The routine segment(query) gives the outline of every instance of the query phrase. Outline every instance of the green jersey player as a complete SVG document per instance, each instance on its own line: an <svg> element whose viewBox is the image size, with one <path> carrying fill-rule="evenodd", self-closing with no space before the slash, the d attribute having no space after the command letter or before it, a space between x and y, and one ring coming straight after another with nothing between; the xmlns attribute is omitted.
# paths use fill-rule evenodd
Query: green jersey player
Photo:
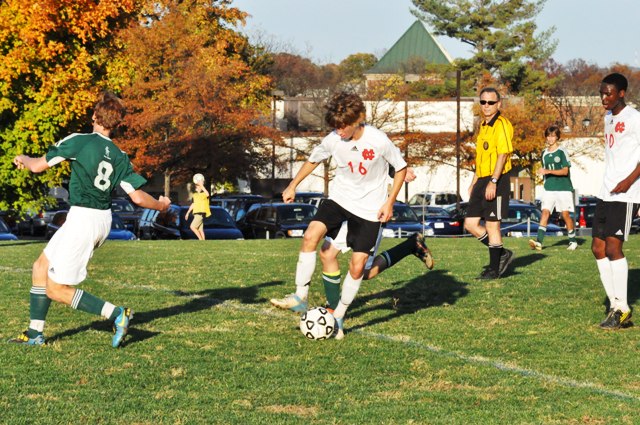
<svg viewBox="0 0 640 425"><path fill-rule="evenodd" d="M544 177L544 187L545 191L541 205L542 213L536 240L530 239L529 244L532 249L541 250L550 214L555 209L561 213L566 225L569 239L568 250L572 251L576 249L578 245L576 240L575 225L571 215L574 210L573 188L570 176L570 170L571 164L567 152L559 145L560 135L560 130L558 126L550 126L545 130L546 148L542 153L542 167L538 169L537 174Z"/></svg>
<svg viewBox="0 0 640 425"><path fill-rule="evenodd" d="M134 172L128 156L115 145L108 135L122 122L125 110L121 100L112 94L106 92L95 107L92 119L93 129L92 134L72 134L51 147L45 156L37 158L21 155L16 156L13 162L18 168L40 173L66 160L71 162L71 173L69 187L71 207L65 223L54 235L34 264L30 294L30 323L28 329L10 342L29 345L41 345L45 343L43 332L47 313L52 300L68 305L75 309L102 316L114 323L113 347L119 347L127 332L132 313L130 307L118 307L76 287L86 278L88 262L94 250L105 241L111 226L111 194L115 187L120 186L138 206L162 211L169 207L170 199L162 196L157 200L139 188L147 181Z"/></svg>

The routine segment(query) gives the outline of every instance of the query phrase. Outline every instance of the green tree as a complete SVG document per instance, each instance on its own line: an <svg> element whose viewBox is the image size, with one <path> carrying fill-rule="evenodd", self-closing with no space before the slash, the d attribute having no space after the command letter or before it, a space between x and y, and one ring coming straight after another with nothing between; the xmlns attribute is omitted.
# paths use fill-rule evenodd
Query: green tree
<svg viewBox="0 0 640 425"><path fill-rule="evenodd" d="M114 30L126 25L136 16L139 5L135 0L78 0L71 2L47 0L3 0L0 9L0 210L12 207L17 209L38 208L46 201L45 196L48 187L59 185L68 172L67 167L56 167L38 176L14 169L12 158L20 153L36 156L44 154L47 147L69 132L82 130L84 125L89 122L87 112L93 105L104 82L108 58L115 47Z"/></svg>
<svg viewBox="0 0 640 425"><path fill-rule="evenodd" d="M543 70L539 69L529 64L542 62L551 56L557 43L550 39L556 28L552 28L537 35L534 19L547 0L485 0L472 2L468 0L412 0L415 7L414 14L429 23L433 27L435 35L444 35L461 41L471 46L473 50L473 56L468 59L458 59L457 66L462 70L464 77L479 82L487 72L498 79L511 93L530 92L542 93L549 83Z"/></svg>

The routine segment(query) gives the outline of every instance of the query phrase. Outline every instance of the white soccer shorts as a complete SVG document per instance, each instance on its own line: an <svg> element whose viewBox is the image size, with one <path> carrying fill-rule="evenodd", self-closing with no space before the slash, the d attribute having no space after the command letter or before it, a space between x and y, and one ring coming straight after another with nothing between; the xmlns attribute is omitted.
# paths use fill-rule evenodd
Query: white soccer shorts
<svg viewBox="0 0 640 425"><path fill-rule="evenodd" d="M86 277L88 263L93 254L94 249L98 248L105 240L109 233L111 225L111 210L100 210L75 206L71 206L65 222L56 232L43 251L49 262L48 277L58 284L76 285L82 282Z"/></svg>
<svg viewBox="0 0 640 425"><path fill-rule="evenodd" d="M546 191L543 197L541 205L541 210L548 210L553 213L554 207L558 213L564 211L574 212L574 200L573 193L569 191Z"/></svg>

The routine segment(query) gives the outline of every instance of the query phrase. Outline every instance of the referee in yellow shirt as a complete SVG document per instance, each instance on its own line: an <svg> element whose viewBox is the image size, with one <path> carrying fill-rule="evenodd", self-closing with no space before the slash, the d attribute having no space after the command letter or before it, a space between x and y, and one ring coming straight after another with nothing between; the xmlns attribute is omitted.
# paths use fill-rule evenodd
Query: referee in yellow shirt
<svg viewBox="0 0 640 425"><path fill-rule="evenodd" d="M469 190L469 201L464 227L489 249L489 266L481 274L478 279L496 279L503 275L514 256L513 252L503 247L500 225L502 218L508 216L508 211L510 192L510 183L508 173L511 168L511 163L513 127L510 121L500 114L501 100L500 93L494 88L488 87L481 90L480 95L481 112L484 118L479 130L476 145L476 168L474 178ZM480 222L484 218L484 225Z"/></svg>

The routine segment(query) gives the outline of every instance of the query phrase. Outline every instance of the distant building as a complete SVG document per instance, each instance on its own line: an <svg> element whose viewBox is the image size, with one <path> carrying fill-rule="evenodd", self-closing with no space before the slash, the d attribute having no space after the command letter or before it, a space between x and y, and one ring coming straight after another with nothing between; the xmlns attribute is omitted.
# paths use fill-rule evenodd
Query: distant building
<svg viewBox="0 0 640 425"><path fill-rule="evenodd" d="M368 85L372 82L386 79L393 75L403 74L408 81L415 81L424 77L424 65L431 64L450 65L453 61L451 56L430 32L421 21L417 20L409 28L369 71L365 72Z"/></svg>

